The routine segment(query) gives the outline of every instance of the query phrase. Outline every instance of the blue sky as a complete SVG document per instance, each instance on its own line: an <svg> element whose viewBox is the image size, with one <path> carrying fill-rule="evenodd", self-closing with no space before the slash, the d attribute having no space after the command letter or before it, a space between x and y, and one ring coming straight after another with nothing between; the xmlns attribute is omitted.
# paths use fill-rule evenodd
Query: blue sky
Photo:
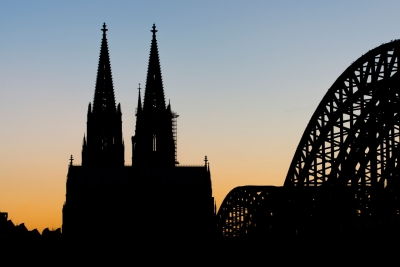
<svg viewBox="0 0 400 267"><path fill-rule="evenodd" d="M62 203L65 199L65 180L69 156L73 153L76 163L80 163L81 144L86 128L87 105L93 98L103 21L109 29L107 34L110 53L116 98L122 105L126 163L130 163L130 137L134 132L138 82L144 87L151 39L151 27L154 22L158 30L157 36L166 98L171 100L172 107L180 116L178 120L178 160L183 164L202 164L205 154L210 160L214 192L218 206L232 187L249 184L282 185L295 150L308 122L323 96L341 73L353 62L369 50L399 37L399 1L242 1L0 1L0 91L0 202L0 210L8 211L17 223L26 222L28 229L60 224ZM52 214L42 219L34 218L39 213Z"/></svg>

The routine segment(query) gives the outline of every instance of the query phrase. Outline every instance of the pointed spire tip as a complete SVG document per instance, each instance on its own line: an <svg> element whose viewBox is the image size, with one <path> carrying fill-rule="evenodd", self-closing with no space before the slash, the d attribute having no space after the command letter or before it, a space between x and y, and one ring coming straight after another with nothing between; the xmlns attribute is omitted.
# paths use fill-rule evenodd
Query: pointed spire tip
<svg viewBox="0 0 400 267"><path fill-rule="evenodd" d="M105 32L109 30L106 28L106 25L104 21L103 26L104 27L100 30L103 31L103 35L104 35L107 33Z"/></svg>
<svg viewBox="0 0 400 267"><path fill-rule="evenodd" d="M158 30L156 30L156 28L155 24L153 24L151 32L153 33L153 37L155 37L156 32L158 32Z"/></svg>

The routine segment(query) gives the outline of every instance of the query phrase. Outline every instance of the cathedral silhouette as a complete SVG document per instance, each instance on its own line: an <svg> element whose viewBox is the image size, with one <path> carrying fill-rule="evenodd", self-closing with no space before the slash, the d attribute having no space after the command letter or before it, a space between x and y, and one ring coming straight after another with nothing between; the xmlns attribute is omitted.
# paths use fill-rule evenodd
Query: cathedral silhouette
<svg viewBox="0 0 400 267"><path fill-rule="evenodd" d="M215 232L215 208L212 190L209 164L206 156L204 165L194 166L180 166L177 160L176 120L178 115L172 111L170 102L166 106L156 36L157 29L153 23L149 62L143 104L139 85L135 135L132 138L132 159L131 166L126 166L124 160L125 146L122 131L122 113L120 104L116 105L106 33L106 24L104 24L93 104L89 103L87 117L87 132L83 139L82 152L82 162L80 166L74 164L71 156L66 185L66 200L63 206L63 215L62 232L67 238L120 237L165 238L210 238Z"/></svg>

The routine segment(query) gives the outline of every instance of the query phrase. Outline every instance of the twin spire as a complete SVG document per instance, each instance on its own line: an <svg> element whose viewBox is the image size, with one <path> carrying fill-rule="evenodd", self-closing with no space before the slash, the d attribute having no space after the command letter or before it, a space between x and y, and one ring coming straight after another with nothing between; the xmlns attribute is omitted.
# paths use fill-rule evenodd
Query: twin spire
<svg viewBox="0 0 400 267"><path fill-rule="evenodd" d="M92 112L99 113L114 114L116 111L116 104L113 85L111 67L106 34L107 30L105 22L102 29L103 35L101 46L97 75L93 107L90 108ZM156 35L157 30L155 24L153 24L151 32L153 33L152 38L146 83L143 107L148 110L165 110L165 99L158 50ZM139 88L138 113L142 108L140 89L140 83Z"/></svg>
<svg viewBox="0 0 400 267"><path fill-rule="evenodd" d="M132 139L132 166L175 166L176 162L176 120L174 120L177 116L172 113L170 103L166 107L156 35L156 27L153 23L152 30L152 38L145 89L142 104L139 84L139 92L135 135ZM82 158L82 165L88 165L105 164L115 166L124 166L124 144L122 134L122 114L120 105L116 106L108 46L106 34L107 30L105 22L101 30L103 32L101 46L93 104L88 106L87 134L83 141Z"/></svg>
<svg viewBox="0 0 400 267"><path fill-rule="evenodd" d="M95 113L105 113L112 114L116 112L116 104L114 92L111 67L106 34L107 30L105 22L102 29L103 33L96 82L95 92L92 110ZM156 35L157 30L155 24L153 24L151 32L153 33L152 38L146 83L143 107L149 110L156 109L165 109L165 99L158 50ZM140 83L139 88L138 113L142 107L140 91Z"/></svg>

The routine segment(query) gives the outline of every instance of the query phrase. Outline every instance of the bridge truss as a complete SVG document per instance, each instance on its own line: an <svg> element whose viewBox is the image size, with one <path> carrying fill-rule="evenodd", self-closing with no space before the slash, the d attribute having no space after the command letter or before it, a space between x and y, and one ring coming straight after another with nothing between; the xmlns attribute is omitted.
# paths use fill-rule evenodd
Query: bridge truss
<svg viewBox="0 0 400 267"><path fill-rule="evenodd" d="M398 69L400 50L400 40L396 40L371 50L357 60L340 75L321 101L308 124L297 148L282 189L272 189L268 187L256 186L238 187L231 191L224 200L218 213L218 226L220 235L228 237L247 236L253 233L263 234L279 228L277 222L285 227L286 233L304 231L306 225L326 225L330 222L343 226L343 222L355 224L375 218L387 217L400 214L399 207L400 139L400 76ZM310 217L317 218L318 223L311 223ZM286 225L289 220L293 223Z"/></svg>
<svg viewBox="0 0 400 267"><path fill-rule="evenodd" d="M285 186L347 185L356 188L364 188L368 186L385 187L393 183L399 169L399 105L400 83L398 69L400 41L394 41L373 49L353 63L336 81L328 91L322 100L311 119L302 137L291 164L285 182Z"/></svg>

